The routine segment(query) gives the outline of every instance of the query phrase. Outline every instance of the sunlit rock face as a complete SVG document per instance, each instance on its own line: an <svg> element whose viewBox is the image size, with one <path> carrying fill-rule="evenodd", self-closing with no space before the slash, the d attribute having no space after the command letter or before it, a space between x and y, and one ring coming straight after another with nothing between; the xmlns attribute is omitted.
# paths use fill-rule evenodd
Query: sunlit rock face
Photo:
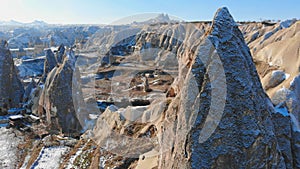
<svg viewBox="0 0 300 169"><path fill-rule="evenodd" d="M0 43L0 95L1 96L0 103L0 107L4 106L4 107L8 106L10 108L15 107L19 107L20 104L22 100L22 98L24 91L23 86L20 80L19 80L17 72L10 52L8 48L7 47L7 42L2 40Z"/></svg>
<svg viewBox="0 0 300 169"><path fill-rule="evenodd" d="M234 21L227 8L221 8L217 12L210 27L204 24L197 32L191 25L165 25L163 30L154 26L143 32L143 30L135 36L134 40L135 51L139 51L154 48L173 52L178 63L173 65L178 67L178 74L172 85L172 98L168 100L160 100L168 102L166 109L157 109L149 115L150 119L157 118L149 123L142 124L129 122L122 113L123 109L116 110L108 109L100 116L93 131L96 142L100 145L108 144L107 138L113 140L115 136L121 143L116 147L125 149L129 152L124 156L136 153L144 153L151 150L158 152L155 156L158 168L196 168L285 168L287 163L283 157L279 147L276 130L278 126L272 123L277 121L271 115L277 113L264 91L259 78L248 47L245 42L243 35L238 28L238 24ZM130 134L131 142L127 144L126 139L120 141L122 137L116 137L125 133L129 123L131 127L142 129ZM140 137L149 125L154 125L155 131L148 141L139 141ZM169 61L171 57L163 52L158 52L154 60L162 60ZM153 102L142 112L148 112L148 108L159 107L158 102ZM133 113L134 109L127 108L126 111ZM132 148L127 150L123 143ZM143 163L143 159L139 159L137 163ZM147 58L137 58L141 60L147 60Z"/></svg>
<svg viewBox="0 0 300 169"><path fill-rule="evenodd" d="M197 87L200 92L195 98L195 104L199 104L199 109L190 108L190 104L180 104L188 97L184 97L184 93L192 93L196 89L187 87L182 92L178 97L178 103L172 101L165 115L171 119L163 123L161 134L169 137L162 137L161 141L162 145L173 140L174 147L160 156L159 164L159 168L244 168L248 167L253 168L267 168L286 167L280 154L271 118L271 113L275 111L267 96L264 92L255 68L250 52L238 27L226 8L221 8L217 12L214 18L212 26L206 41L202 45L199 50L199 54L195 56L190 70L186 76L187 85L190 85L188 76L193 76L198 77L197 83ZM182 132L188 127L186 122L194 118L196 119L194 123L186 133ZM222 77L222 71L222 67L225 74L225 81ZM208 58L208 62L205 64L202 58ZM214 98L218 104L212 106ZM225 90L221 84L226 83ZM222 105L223 101L225 105L222 112ZM217 91L220 94L214 94L213 91ZM226 92L225 98L221 94ZM203 69L203 65L208 65ZM178 108L174 111L174 107ZM218 61L216 55L220 60Z"/></svg>
<svg viewBox="0 0 300 169"><path fill-rule="evenodd" d="M96 63L90 67L83 59L81 64L100 71L104 68L132 68L136 70L141 66L144 70L149 69L147 63L165 68L174 68L173 80L169 82L165 90L158 90L161 82L153 85L156 81L149 80L150 91L134 88L127 90L120 90L121 83L114 83L119 90L108 90L100 94L118 94L122 99L111 97L106 100L97 100L101 105L95 104L94 96L87 95L87 99L82 99L82 94L79 81L84 79L88 87L95 88L94 84L88 84L89 76L94 77L90 70L82 79L77 75L79 68L75 66L75 58L72 50L65 49L64 44L55 50L46 50L46 59L44 73L44 79L39 84L31 83L27 86L24 96L24 101L30 102L31 111L42 119L38 129L45 125L48 136L44 137L39 144L42 148L38 157L33 156L36 151L28 152L28 159L35 158L35 163L31 167L42 165L64 168L140 168L178 169L193 168L300 168L300 131L298 122L299 116L299 76L291 74L293 78L289 88L283 88L277 92L269 99L264 90L270 91L286 82L289 77L287 70L263 64L256 69L268 75L262 79L266 83L261 84L249 50L238 27L243 26L234 21L227 8L221 8L216 13L213 22L185 23L170 23L145 25L138 27L127 25L124 31L122 26L116 30L109 28L104 28L89 40L90 49L101 49L106 57L93 59L90 63L99 60L104 61ZM112 74L106 74L98 87L111 86L117 77L125 84L127 74ZM143 97L135 97L134 104L123 98L131 96L122 94L129 91L133 93L139 91ZM273 39L272 34L268 33L263 36L262 44ZM251 42L255 42L261 33L245 37ZM79 140L68 137L61 137L61 133L70 136L82 134ZM52 158L51 154L59 154L47 164L43 158ZM152 75L162 78L157 70L157 73L145 73L145 77ZM270 70L265 72L258 69L262 67ZM86 94L92 94L93 90L87 90ZM134 61L136 65L129 61ZM23 166L27 165L25 161Z"/></svg>

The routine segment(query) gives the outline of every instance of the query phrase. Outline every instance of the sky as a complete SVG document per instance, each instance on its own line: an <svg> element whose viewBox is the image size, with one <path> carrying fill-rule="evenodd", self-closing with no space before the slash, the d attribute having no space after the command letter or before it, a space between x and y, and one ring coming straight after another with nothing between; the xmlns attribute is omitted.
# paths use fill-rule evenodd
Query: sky
<svg viewBox="0 0 300 169"><path fill-rule="evenodd" d="M55 24L108 24L125 17L146 13L165 13L182 19L188 21L212 20L213 17L216 10L220 7L226 6L237 21L256 21L268 19L281 20L296 18L300 19L300 0L152 0L145 1L147 0L0 0L0 20L3 21L14 20L22 22L31 22L35 20L42 20L48 23Z"/></svg>

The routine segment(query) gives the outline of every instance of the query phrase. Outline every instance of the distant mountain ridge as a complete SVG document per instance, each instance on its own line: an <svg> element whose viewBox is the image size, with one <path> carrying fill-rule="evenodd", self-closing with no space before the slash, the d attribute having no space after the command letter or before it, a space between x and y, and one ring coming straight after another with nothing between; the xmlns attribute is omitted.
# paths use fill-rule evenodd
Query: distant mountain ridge
<svg viewBox="0 0 300 169"><path fill-rule="evenodd" d="M32 21L34 22L25 23L14 20L11 20L7 21L0 21L0 25L5 26L44 26L49 24L44 21L38 20L36 20Z"/></svg>

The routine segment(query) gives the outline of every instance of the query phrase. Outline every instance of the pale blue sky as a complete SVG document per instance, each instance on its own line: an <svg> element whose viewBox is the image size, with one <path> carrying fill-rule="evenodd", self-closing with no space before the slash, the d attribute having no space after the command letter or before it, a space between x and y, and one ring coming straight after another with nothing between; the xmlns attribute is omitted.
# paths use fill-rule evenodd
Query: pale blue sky
<svg viewBox="0 0 300 169"><path fill-rule="evenodd" d="M235 19L241 21L249 20L272 19L281 19L300 18L300 0L152 0L145 1L147 0L0 0L0 20L11 20L11 19L23 22L30 22L34 20L43 20L49 23L95 23L99 24L103 23L107 24L124 17L148 12L167 13L170 15L176 16L185 20L212 20L215 11L220 7L224 6L228 7Z"/></svg>

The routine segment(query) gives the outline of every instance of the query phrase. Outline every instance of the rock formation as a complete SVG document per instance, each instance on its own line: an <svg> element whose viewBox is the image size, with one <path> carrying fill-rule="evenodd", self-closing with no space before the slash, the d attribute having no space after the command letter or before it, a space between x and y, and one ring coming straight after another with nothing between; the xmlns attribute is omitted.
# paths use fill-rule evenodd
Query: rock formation
<svg viewBox="0 0 300 169"><path fill-rule="evenodd" d="M23 98L23 102L27 102L30 98L30 96L33 91L37 86L36 82L32 79L31 80L31 81L27 86L24 92Z"/></svg>
<svg viewBox="0 0 300 169"><path fill-rule="evenodd" d="M58 49L58 50L55 55L56 61L58 63L62 64L64 59L65 53L65 46L62 44L61 44Z"/></svg>
<svg viewBox="0 0 300 169"><path fill-rule="evenodd" d="M12 58L9 50L7 47L7 42L2 40L0 43L0 80L1 78L0 85L0 94L1 98L0 103L0 107L4 106L2 105L6 105L9 107L7 108L19 107L22 100L23 93L24 91L23 86L21 82L18 78L17 72Z"/></svg>
<svg viewBox="0 0 300 169"><path fill-rule="evenodd" d="M19 167L26 168L38 167L48 163L55 163L55 168L157 168L161 169L202 168L300 168L300 129L299 125L300 109L300 78L296 61L296 67L288 67L290 62L280 54L288 56L288 45L293 49L292 58L296 60L299 31L299 22L294 21L269 24L264 23L238 24L234 21L227 8L221 8L217 12L212 23L205 22L193 23L152 23L148 25L138 24L103 28L88 40L86 48L94 52L98 49L97 55L103 55L102 62L96 63L97 58L91 59L88 53L82 54L83 58L75 67L75 54L61 45L57 51L46 50L46 57L43 80L37 86L33 81L28 86L23 97L32 113L41 117L27 115L42 121L32 127L33 133L40 137L50 133L54 135L32 141L26 137L25 143L12 148L22 148ZM0 77L13 80L0 82L1 95L9 93L17 87L6 85L15 83L15 71L8 51L3 41L0 51ZM128 80L135 86L144 86L145 92L121 87ZM101 81L96 79L91 69L105 70ZM83 83L87 88L84 95L79 84L80 79L85 79ZM108 86L113 89L102 90L94 95L93 90ZM78 140L59 135L77 136L86 131ZM86 72L79 78L79 63ZM171 80L162 79L163 72L169 75ZM141 79L136 74L145 74L149 79ZM128 77L132 70L135 74L133 78ZM117 72L117 67L126 72ZM99 95L108 100L99 100ZM105 111L99 114L98 107ZM96 80L96 86L90 79ZM10 96L16 96L17 94L7 96L8 102ZM111 97L113 92L119 95ZM119 90L113 91L115 85ZM255 55L253 60L250 51ZM161 83L165 87L159 89ZM92 126L92 130L86 130ZM249 44L250 50L245 43ZM279 49L278 44L283 46ZM84 101L83 95L87 97ZM36 152L40 152L37 157Z"/></svg>
<svg viewBox="0 0 300 169"><path fill-rule="evenodd" d="M75 57L73 51L71 50L67 57L65 57L62 64L53 68L47 75L47 78L42 92L40 97L39 104L40 106L38 112L41 117L45 114L47 123L51 126L52 129L57 131L61 129L63 133L76 133L78 134L81 130L81 125L78 120L76 114L74 107L72 91L73 77L73 73L75 69Z"/></svg>
<svg viewBox="0 0 300 169"><path fill-rule="evenodd" d="M44 68L43 79L41 80L45 81L47 77L47 74L57 65L57 61L54 55L54 54L51 49L46 49L45 52L46 58L44 62Z"/></svg>
<svg viewBox="0 0 300 169"><path fill-rule="evenodd" d="M152 119L150 123L135 123L123 114L123 109L115 110L107 109L98 119L96 126L93 131L95 142L102 146L111 142L119 151L127 147L122 145L115 146L113 140L124 143L128 142L128 138L122 140L118 135L129 136L132 144L128 144L132 151L126 154L122 153L118 155L134 154L143 156L146 151L153 156L140 158L136 162L138 166L148 160L156 161L158 168L259 168L294 168L298 166L299 148L299 135L296 123L288 117L282 116L273 105L263 89L249 49L246 44L242 33L226 8L220 8L215 16L211 28L205 31L196 31L189 25L169 25L160 29L154 26L155 33L151 33L150 28L145 32L141 31L136 37L135 51L155 48L175 52L178 64L178 75L172 85L173 97L159 102L152 102L148 107L137 107L133 109L126 108L132 114L139 109L146 113L148 109L155 110L150 114L140 116ZM269 78L268 88L278 85L287 77L283 71L276 71ZM166 109L155 109L162 101L167 103ZM140 145L140 138L150 139L145 145ZM155 129L151 135L146 135L151 124ZM160 51L156 56L161 58L169 56ZM292 131L291 126L296 126ZM116 153L121 153L112 149ZM157 140L151 138L157 137ZM130 132L126 129L130 128Z"/></svg>
<svg viewBox="0 0 300 169"><path fill-rule="evenodd" d="M40 58L30 59L25 59L27 60L21 59L15 59L15 64L18 70L18 75L19 73L20 78L25 79L29 77L34 77L43 75L44 70L44 66L45 58L43 57L38 57Z"/></svg>
<svg viewBox="0 0 300 169"><path fill-rule="evenodd" d="M250 48L263 86L266 92L275 106L275 113L272 114L272 118L275 129L275 133L277 138L280 149L283 155L286 166L286 168L299 168L299 127L300 119L299 121L300 114L299 93L300 89L299 72L299 35L300 22L295 19L271 24L265 23L256 23L239 25L245 36L245 38Z"/></svg>
<svg viewBox="0 0 300 169"><path fill-rule="evenodd" d="M268 104L268 98L264 92L260 83L249 49L245 43L241 32L226 8L221 8L215 15L208 39L203 45L193 63L192 68L187 77L191 76L198 77L197 84L200 92L195 98L195 103L200 104L198 109L190 109L190 115L186 114L189 109L188 104L182 107L171 103L172 107L177 106L178 110L175 117L173 108L167 109L167 116L174 117L170 120L174 123L164 122L162 134L167 133L173 137L174 147L172 150L161 155L160 159L159 168L243 168L247 167L254 168L283 168L284 164L280 153L278 147L270 114L274 111L272 105ZM226 99L222 97L223 90L220 85L223 81L220 77L222 73L215 66L224 68L226 80ZM213 102L214 98L221 103L223 98L225 102L225 105L222 117L219 122L217 113L222 107L220 104L215 107L209 107ZM181 128L186 127L190 127L183 124L187 117L189 120L196 118L195 123L191 125L191 130L186 133L181 133ZM210 137L205 136L210 130L205 131L205 126L208 124L210 128L217 127ZM208 62L204 72L200 71L205 57L208 57ZM221 62L216 64L214 54L209 52L215 51L219 57ZM160 140L162 144L170 141L170 137L164 137ZM212 90L217 90L219 94L214 96ZM209 114L211 108L214 114ZM180 100L187 99L181 96ZM209 71L215 72L209 75ZM189 78L186 81L189 86ZM185 92L190 93L193 91L186 91Z"/></svg>
<svg viewBox="0 0 300 169"><path fill-rule="evenodd" d="M280 105L276 106L275 111L276 112L272 114L272 120L274 125L276 137L278 142L279 148L282 153L286 167L287 168L291 169L300 167L299 158L300 160L300 139L299 135L300 133L300 129L297 121L293 114L289 114L287 109L284 104Z"/></svg>
<svg viewBox="0 0 300 169"><path fill-rule="evenodd" d="M267 94L272 98L275 93L279 90L283 88L289 89L290 85L293 80L299 73L300 59L299 61L300 52L299 54L300 34L299 32L300 28L300 22L296 20L288 20L280 22L270 25L262 23L252 23L239 25L241 29L250 48L262 83L265 89Z"/></svg>

